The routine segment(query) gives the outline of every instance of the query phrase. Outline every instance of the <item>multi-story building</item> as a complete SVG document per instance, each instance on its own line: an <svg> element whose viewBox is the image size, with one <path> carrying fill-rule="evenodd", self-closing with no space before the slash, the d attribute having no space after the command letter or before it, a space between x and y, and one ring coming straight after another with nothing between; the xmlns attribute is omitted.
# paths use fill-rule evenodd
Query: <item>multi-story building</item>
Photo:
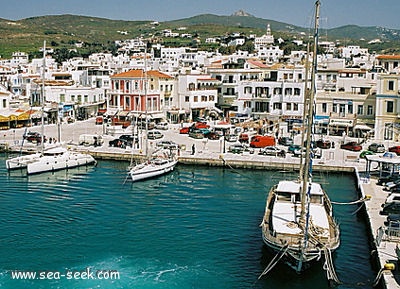
<svg viewBox="0 0 400 289"><path fill-rule="evenodd" d="M217 89L221 82L221 81L208 75L200 74L191 74L187 75L182 75L178 76L178 88L177 103L175 103L175 107L186 112L186 118L190 120L194 120L198 117L211 116L215 113L220 113L220 110L216 106L218 98L218 93Z"/></svg>
<svg viewBox="0 0 400 289"><path fill-rule="evenodd" d="M375 136L376 139L398 141L400 140L400 71L399 67L400 61L400 55L381 55L376 57L377 66L382 67L385 72L379 74L378 78L376 98Z"/></svg>
<svg viewBox="0 0 400 289"><path fill-rule="evenodd" d="M148 71L140 70L138 69L112 75L111 78L111 89L107 93L107 104L108 114L122 118L130 117L142 117L146 114L154 119L159 119L164 118L163 109L165 98L170 98L174 89L173 84L173 77L155 70Z"/></svg>

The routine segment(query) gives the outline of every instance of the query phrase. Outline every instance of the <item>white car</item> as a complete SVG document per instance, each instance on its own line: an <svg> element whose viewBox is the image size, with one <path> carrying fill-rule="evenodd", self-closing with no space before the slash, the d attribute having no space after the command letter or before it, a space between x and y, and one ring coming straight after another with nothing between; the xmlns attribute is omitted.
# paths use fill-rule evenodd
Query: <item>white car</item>
<svg viewBox="0 0 400 289"><path fill-rule="evenodd" d="M156 129L167 130L168 128L168 122L159 122L161 123L157 123L155 126Z"/></svg>
<svg viewBox="0 0 400 289"><path fill-rule="evenodd" d="M260 155L264 155L281 156L285 156L286 154L285 150L279 148L275 146L267 146L265 147L260 149L259 154Z"/></svg>

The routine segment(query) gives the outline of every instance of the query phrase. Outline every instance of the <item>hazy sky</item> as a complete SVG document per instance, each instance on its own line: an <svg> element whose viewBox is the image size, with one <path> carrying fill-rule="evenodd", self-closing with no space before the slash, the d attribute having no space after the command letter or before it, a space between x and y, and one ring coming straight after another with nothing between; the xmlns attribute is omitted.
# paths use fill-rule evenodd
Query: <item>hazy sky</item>
<svg viewBox="0 0 400 289"><path fill-rule="evenodd" d="M257 17L279 21L304 27L310 27L315 0L285 0L281 1L273 0L144 0L140 1L136 0L0 0L0 18L15 20L36 16L63 14L69 14L91 16L120 20L152 20L163 21L180 19L206 13L218 15L229 15L241 9ZM321 0L321 19L320 24L321 28L331 28L351 24L362 26L379 26L390 28L400 29L400 0Z"/></svg>

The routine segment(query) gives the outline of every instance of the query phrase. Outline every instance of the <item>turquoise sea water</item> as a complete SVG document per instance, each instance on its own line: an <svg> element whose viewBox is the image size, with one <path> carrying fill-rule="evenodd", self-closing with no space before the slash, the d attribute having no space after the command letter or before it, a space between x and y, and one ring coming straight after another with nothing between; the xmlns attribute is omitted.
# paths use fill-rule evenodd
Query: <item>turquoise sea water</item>
<svg viewBox="0 0 400 289"><path fill-rule="evenodd" d="M295 177L288 173L273 171L257 171L187 166L178 166L174 172L165 176L133 184L126 179L126 162L100 161L96 167L26 177L19 172L8 173L4 167L5 155L0 160L0 239L0 288L248 288L329 288L320 263L300 276L283 264L278 265L264 278L256 280L273 256L263 246L259 225L263 217L266 195L270 187L280 179ZM335 214L341 226L341 246L333 256L338 276L344 282L336 288L370 288L376 274L371 268L367 231L364 221L354 212L358 207L334 205ZM333 201L348 202L358 198L353 176L339 174L316 175L328 191ZM103 279L77 280L71 277L75 274L98 272L118 272L119 279ZM35 280L12 280L13 270L30 271L37 273Z"/></svg>

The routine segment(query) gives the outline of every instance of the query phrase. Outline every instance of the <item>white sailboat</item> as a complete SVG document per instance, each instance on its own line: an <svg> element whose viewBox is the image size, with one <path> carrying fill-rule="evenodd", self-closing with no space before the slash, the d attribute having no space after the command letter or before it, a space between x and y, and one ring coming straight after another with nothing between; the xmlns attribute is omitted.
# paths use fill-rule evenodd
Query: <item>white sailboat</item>
<svg viewBox="0 0 400 289"><path fill-rule="evenodd" d="M290 266L298 272L308 268L312 261L316 261L325 256L329 279L338 282L331 260L331 252L338 248L340 244L340 234L339 227L334 218L330 199L319 183L312 182L312 153L309 145L306 150L305 160L301 165L299 180L283 180L271 188L267 199L264 216L261 225L263 242ZM315 2L316 6L313 65L311 91L308 99L305 103L305 115L307 112L306 143L310 144L314 110L315 84L315 78L317 62L318 24L320 1Z"/></svg>
<svg viewBox="0 0 400 289"><path fill-rule="evenodd" d="M147 69L145 61L144 80L145 109L145 115L146 123L145 136L146 140L145 145L145 152L147 157L146 161L135 165L128 168L128 175L131 179L134 182L162 175L174 170L177 163L177 160L175 156L172 152L172 150L168 151L164 151L158 155L149 156L148 149L148 142L147 133L148 129L147 112ZM147 56L147 51L145 51L145 59L146 60Z"/></svg>
<svg viewBox="0 0 400 289"><path fill-rule="evenodd" d="M43 54L42 90L42 118L41 123L42 129L41 152L33 155L21 156L6 161L7 167L11 169L16 168L26 168L27 174L36 174L53 171L72 168L85 165L95 164L96 162L94 158L89 154L73 152L66 149L60 146L55 147L44 150L44 103L45 99L44 95L45 91L44 87L45 67L46 46L44 41Z"/></svg>

